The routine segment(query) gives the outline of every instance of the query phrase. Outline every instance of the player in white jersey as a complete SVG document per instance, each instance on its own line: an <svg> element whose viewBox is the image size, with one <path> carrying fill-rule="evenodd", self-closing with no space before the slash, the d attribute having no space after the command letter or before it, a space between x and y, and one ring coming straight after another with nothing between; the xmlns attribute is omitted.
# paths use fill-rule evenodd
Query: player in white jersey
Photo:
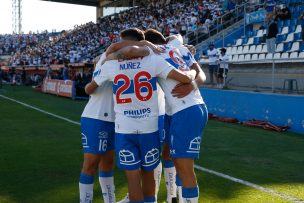
<svg viewBox="0 0 304 203"><path fill-rule="evenodd" d="M116 203L115 195L115 191L113 174L114 150L114 139L115 135L114 124L115 115L113 110L114 102L112 96L112 87L110 82L106 82L102 86L98 87L94 93L90 95L90 98L81 116L81 129L84 158L83 166L81 171L79 184L80 196L80 203L91 203L93 200L93 186L94 178L99 168L99 180L102 191L103 197L105 203ZM96 65L96 71L99 71L101 67L101 63L105 58L105 54L103 54Z"/></svg>
<svg viewBox="0 0 304 203"><path fill-rule="evenodd" d="M198 88L198 85L202 85L206 78L204 74L190 52L180 43L176 39L167 43L162 34L155 30L151 29L145 31L146 40L156 44L162 44L166 52L160 56L164 57L171 65L178 69L183 70L195 69L197 72L197 76L191 85L184 86L173 80L158 80L165 94L166 108L166 118L165 127L167 131L166 135L171 136L167 140L170 144L170 156L173 160L178 174L177 181L180 179L182 186L182 196L183 202L196 203L198 202L198 196L199 192L194 171L194 160L199 158L200 147L203 130L207 122L207 110Z"/></svg>
<svg viewBox="0 0 304 203"><path fill-rule="evenodd" d="M174 165L169 155L169 146L165 146L163 154L164 164L164 172L166 181L167 193L167 200L169 203L173 203L177 202L176 195L176 186L175 181L176 177L176 173ZM147 46L151 48L155 52L159 54L163 52L161 48L147 41L143 41L137 42L133 41L129 41L125 40L127 41L122 41L111 45L107 50L107 54L113 53L127 46ZM157 90L158 95L159 115L158 129L159 129L161 143L165 142L165 131L164 127L165 117L165 102L164 93L160 87ZM160 162L158 166L155 168L154 173L155 182L156 186L155 190L156 198L157 196L160 184L162 171L162 163ZM119 203L125 203L129 202L128 194L123 200L119 201ZM125 57L130 57L135 53L129 52L124 53ZM172 38L182 40L181 36L178 35L170 36Z"/></svg>
<svg viewBox="0 0 304 203"><path fill-rule="evenodd" d="M117 165L126 171L127 176L130 202L156 202L155 193L155 185L153 171L155 167L159 164L159 153L160 147L158 129L158 110L156 88L156 78L171 78L184 83L190 83L196 74L196 71L182 72L177 70L160 57L153 54L147 57L121 61L108 61L103 65L101 70L94 73L94 80L86 86L86 93L94 92L97 87L107 81L113 81L114 110L116 114L115 123L115 128L116 134L115 138ZM120 34L123 39L136 40L140 40L144 39L143 33L137 29L127 29ZM132 47L141 52L146 52L139 47ZM141 178L143 185L141 188Z"/></svg>
<svg viewBox="0 0 304 203"><path fill-rule="evenodd" d="M156 44L164 44L163 48L167 52L162 55L168 62L176 68L183 70L196 69L198 72L196 79L191 85L184 86L173 80L159 80L162 87L165 93L166 101L166 113L168 133L170 136L170 155L173 159L182 183L182 197L180 198L180 202L198 202L198 189L194 169L194 159L198 159L199 155L202 133L207 121L207 110L199 91L197 87L203 83L206 79L205 75L201 70L199 66L188 51L178 43L174 42L169 43L179 47L183 54L180 53L179 50L166 44L167 43L164 37L159 32L150 29L145 32L147 40Z"/></svg>

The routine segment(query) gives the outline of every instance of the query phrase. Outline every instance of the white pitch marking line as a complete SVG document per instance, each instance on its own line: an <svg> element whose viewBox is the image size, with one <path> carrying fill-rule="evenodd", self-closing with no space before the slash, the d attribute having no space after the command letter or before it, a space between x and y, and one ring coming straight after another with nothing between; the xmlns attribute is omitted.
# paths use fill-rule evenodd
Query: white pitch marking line
<svg viewBox="0 0 304 203"><path fill-rule="evenodd" d="M27 107L31 109L33 109L40 112L54 117L68 122L73 124L80 125L80 123L64 117L48 112L33 106L22 102L5 96L0 94L0 98L1 97L3 98L19 104L23 106Z"/></svg>
<svg viewBox="0 0 304 203"><path fill-rule="evenodd" d="M195 169L212 174L232 181L235 182L248 186L273 195L278 196L284 199L294 202L300 203L304 203L304 201L300 199L281 193L268 188L263 187L253 183L243 180L212 170L202 167L198 165L195 165ZM26 107L40 112L54 117L65 121L76 125L80 125L80 123L64 117L45 111L41 109L25 103L11 98L5 96L0 94L0 98L6 99L19 104Z"/></svg>
<svg viewBox="0 0 304 203"><path fill-rule="evenodd" d="M269 193L273 195L278 196L284 199L295 202L299 203L303 203L304 201L300 199L284 194L273 190L268 188L266 188L256 184L243 180L237 178L212 170L196 165L195 164L195 169L212 174L232 181L235 182L257 189L264 192Z"/></svg>

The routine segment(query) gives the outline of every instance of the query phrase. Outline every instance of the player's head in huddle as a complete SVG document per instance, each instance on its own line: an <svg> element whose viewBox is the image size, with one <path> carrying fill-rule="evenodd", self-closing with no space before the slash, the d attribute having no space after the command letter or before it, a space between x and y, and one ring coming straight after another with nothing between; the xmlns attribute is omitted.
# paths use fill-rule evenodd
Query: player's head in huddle
<svg viewBox="0 0 304 203"><path fill-rule="evenodd" d="M148 29L144 32L145 38L146 40L154 44L163 45L161 44L166 44L167 42L165 37L158 31L154 29Z"/></svg>
<svg viewBox="0 0 304 203"><path fill-rule="evenodd" d="M138 41L145 40L145 36L143 31L137 28L129 28L131 29L126 29L120 32L120 36L121 40L127 40Z"/></svg>

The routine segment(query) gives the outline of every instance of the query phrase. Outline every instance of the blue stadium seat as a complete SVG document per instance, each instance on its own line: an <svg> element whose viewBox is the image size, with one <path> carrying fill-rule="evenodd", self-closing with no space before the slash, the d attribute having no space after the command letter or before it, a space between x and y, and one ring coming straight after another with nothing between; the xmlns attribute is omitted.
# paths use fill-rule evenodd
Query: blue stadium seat
<svg viewBox="0 0 304 203"><path fill-rule="evenodd" d="M301 41L302 40L301 35L301 33L295 33L294 36L294 41Z"/></svg>
<svg viewBox="0 0 304 203"><path fill-rule="evenodd" d="M292 13L292 18L298 18L299 15L301 11L300 7L295 7L293 12Z"/></svg>
<svg viewBox="0 0 304 203"><path fill-rule="evenodd" d="M303 40L300 44L300 51L302 51L303 53L304 49L304 43Z"/></svg>
<svg viewBox="0 0 304 203"><path fill-rule="evenodd" d="M253 34L255 34L251 31L247 31L246 34L247 38L254 36Z"/></svg>
<svg viewBox="0 0 304 203"><path fill-rule="evenodd" d="M298 20L296 19L292 19L290 22L290 26L292 26L296 27L297 23L298 25Z"/></svg>
<svg viewBox="0 0 304 203"><path fill-rule="evenodd" d="M290 42L286 43L284 43L284 47L283 52L286 52L290 50L292 45L292 43Z"/></svg>
<svg viewBox="0 0 304 203"><path fill-rule="evenodd" d="M283 26L290 26L290 20L285 20L282 22L284 22Z"/></svg>
<svg viewBox="0 0 304 203"><path fill-rule="evenodd" d="M280 28L284 27L284 21L278 21L278 27Z"/></svg>
<svg viewBox="0 0 304 203"><path fill-rule="evenodd" d="M281 43L286 40L287 36L287 34L283 34L285 35L278 35L276 39L276 43L278 44Z"/></svg>
<svg viewBox="0 0 304 203"><path fill-rule="evenodd" d="M242 46L243 45L247 44L248 40L248 38L244 38L242 42Z"/></svg>
<svg viewBox="0 0 304 203"><path fill-rule="evenodd" d="M253 44L257 45L261 43L262 39L262 37L255 37L254 40Z"/></svg>
<svg viewBox="0 0 304 203"><path fill-rule="evenodd" d="M295 5L297 2L297 0L291 0L290 3L290 4Z"/></svg>
<svg viewBox="0 0 304 203"><path fill-rule="evenodd" d="M290 24L289 29L289 33L291 33L295 32L296 27L295 26L291 26Z"/></svg>

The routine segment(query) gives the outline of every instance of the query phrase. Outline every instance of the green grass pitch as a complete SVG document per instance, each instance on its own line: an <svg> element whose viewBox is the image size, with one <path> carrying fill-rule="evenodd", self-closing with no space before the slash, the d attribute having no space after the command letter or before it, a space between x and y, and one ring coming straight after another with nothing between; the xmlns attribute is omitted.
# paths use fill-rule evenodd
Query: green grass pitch
<svg viewBox="0 0 304 203"><path fill-rule="evenodd" d="M73 203L78 202L78 179L82 161L82 154L80 130L79 126L58 119L7 100L0 97L0 203ZM304 201L304 136L293 133L279 133L241 126L236 124L227 124L210 120L204 135L200 159L195 164L241 179L245 180ZM288 202L288 200L279 197L220 177L196 170L200 191L200 202L230 202L234 203L253 202ZM79 121L81 113L87 101L73 101L69 99L35 92L30 88L5 86L0 90L1 94L75 121ZM121 199L127 192L126 180L122 171L115 169L115 180L117 195L117 200ZM94 202L99 203L103 202L101 196L99 185L96 178L94 193ZM165 201L165 185L162 181L159 197L159 202Z"/></svg>

